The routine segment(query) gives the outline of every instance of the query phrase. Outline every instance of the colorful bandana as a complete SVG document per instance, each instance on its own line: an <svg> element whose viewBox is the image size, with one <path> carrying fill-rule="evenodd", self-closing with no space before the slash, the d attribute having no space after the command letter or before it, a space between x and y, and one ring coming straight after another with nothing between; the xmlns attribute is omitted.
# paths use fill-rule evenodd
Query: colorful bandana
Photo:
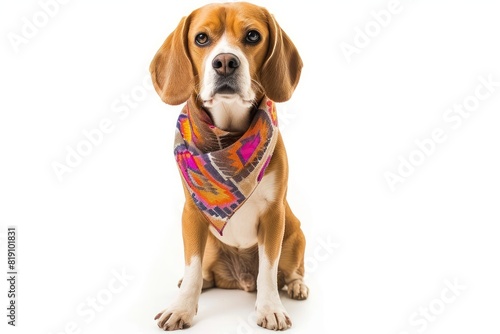
<svg viewBox="0 0 500 334"><path fill-rule="evenodd" d="M268 165L278 137L277 117L273 102L265 97L254 112L250 127L245 133L228 132L215 127L207 113L203 110L198 108L194 100L189 100L184 107L178 119L175 139L174 152L179 169L185 184L194 202L210 222L221 235L226 224L231 217L253 192L261 180Z"/></svg>

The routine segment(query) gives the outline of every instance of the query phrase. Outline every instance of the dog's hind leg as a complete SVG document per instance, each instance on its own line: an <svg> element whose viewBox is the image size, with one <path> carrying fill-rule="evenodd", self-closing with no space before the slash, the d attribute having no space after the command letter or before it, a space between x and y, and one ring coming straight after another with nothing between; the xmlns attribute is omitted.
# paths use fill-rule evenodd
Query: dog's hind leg
<svg viewBox="0 0 500 334"><path fill-rule="evenodd" d="M300 222L291 210L287 202L285 204L285 218L286 222L284 240L279 265L279 270L283 273L288 295L293 299L302 300L307 298L309 294L309 289L303 280L304 276L304 261L305 245L306 243L304 235L300 227Z"/></svg>

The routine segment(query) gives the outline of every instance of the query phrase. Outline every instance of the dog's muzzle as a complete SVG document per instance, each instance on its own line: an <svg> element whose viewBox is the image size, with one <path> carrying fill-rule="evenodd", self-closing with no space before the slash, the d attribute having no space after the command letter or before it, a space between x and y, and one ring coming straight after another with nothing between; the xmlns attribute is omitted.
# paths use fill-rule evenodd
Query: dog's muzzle
<svg viewBox="0 0 500 334"><path fill-rule="evenodd" d="M214 93L225 94L234 94L238 92L237 71L240 65L240 61L238 57L231 53L221 53L214 57L212 63L212 67L217 75L215 83Z"/></svg>

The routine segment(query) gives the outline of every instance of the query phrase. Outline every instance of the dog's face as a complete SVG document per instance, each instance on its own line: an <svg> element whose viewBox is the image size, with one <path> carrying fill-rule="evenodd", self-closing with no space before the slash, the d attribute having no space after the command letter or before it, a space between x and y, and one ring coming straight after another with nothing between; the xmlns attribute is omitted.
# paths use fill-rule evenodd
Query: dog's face
<svg viewBox="0 0 500 334"><path fill-rule="evenodd" d="M205 107L209 108L216 104L222 99L235 98L239 104L250 108L257 94L262 92L260 85L259 70L263 65L269 46L269 33L265 15L254 6L247 6L246 11L226 10L218 4L200 9L198 13L193 16L188 34L188 40L194 41L193 47L189 48L190 56L194 66L194 71L201 69L200 73L195 73L195 77L199 75L199 95Z"/></svg>
<svg viewBox="0 0 500 334"><path fill-rule="evenodd" d="M166 103L176 105L185 101L194 93L204 107L210 108L224 100L230 99L245 107L249 107L264 95L277 102L287 101L298 83L302 66L302 62L296 48L266 9L247 3L210 4L194 11L188 16L182 19L175 31L169 35L151 63L151 71L154 85L158 93Z"/></svg>

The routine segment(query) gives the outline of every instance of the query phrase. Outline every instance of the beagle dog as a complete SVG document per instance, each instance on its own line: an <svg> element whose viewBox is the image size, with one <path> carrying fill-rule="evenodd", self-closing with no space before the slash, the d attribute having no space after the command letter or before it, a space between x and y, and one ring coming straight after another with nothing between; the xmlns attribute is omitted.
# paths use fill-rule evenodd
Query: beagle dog
<svg viewBox="0 0 500 334"><path fill-rule="evenodd" d="M258 325L271 330L286 330L292 323L280 299L279 291L284 288L292 299L302 300L308 297L309 290L303 280L305 240L299 221L292 212L286 199L288 172L287 158L282 138L278 131L275 103L289 100L298 83L302 67L302 61L294 44L266 9L249 3L236 2L210 4L195 10L181 21L173 32L169 35L152 60L150 70L155 89L165 104L176 105L186 103L177 123L175 150L186 198L182 216L182 232L184 247L185 269L178 296L169 306L156 315L157 325L166 331L190 327L197 312L199 296L202 290L214 287L256 291L256 312Z"/></svg>

